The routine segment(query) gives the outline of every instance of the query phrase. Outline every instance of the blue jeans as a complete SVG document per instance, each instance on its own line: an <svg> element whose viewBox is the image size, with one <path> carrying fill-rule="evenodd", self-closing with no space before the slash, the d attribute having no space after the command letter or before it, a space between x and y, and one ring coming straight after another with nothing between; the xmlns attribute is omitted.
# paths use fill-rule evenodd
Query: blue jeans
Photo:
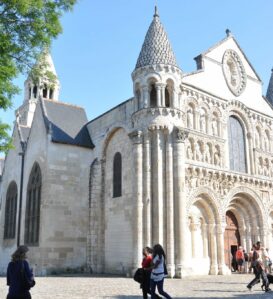
<svg viewBox="0 0 273 299"><path fill-rule="evenodd" d="M155 281L151 279L150 281L151 295L151 299L155 299L156 297L155 293L156 287L157 285L158 293L168 299L173 299L163 290L164 278L160 281Z"/></svg>

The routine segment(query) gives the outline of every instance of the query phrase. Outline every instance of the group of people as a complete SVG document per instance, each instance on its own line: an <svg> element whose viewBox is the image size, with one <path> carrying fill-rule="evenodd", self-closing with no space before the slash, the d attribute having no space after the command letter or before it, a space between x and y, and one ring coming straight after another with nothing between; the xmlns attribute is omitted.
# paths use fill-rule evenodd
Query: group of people
<svg viewBox="0 0 273 299"><path fill-rule="evenodd" d="M151 299L157 299L162 298L155 293L157 286L158 293L168 299L172 298L165 292L163 288L165 275L167 275L166 262L166 257L163 248L160 244L156 244L153 248L147 247L143 248L143 254L142 269L143 274L141 284L143 295L143 299L147 299L149 294L151 295Z"/></svg>
<svg viewBox="0 0 273 299"><path fill-rule="evenodd" d="M262 288L264 288L265 292L266 292L270 291L269 284L269 277L271 277L271 275L266 273L267 269L268 261L270 261L267 251L261 246L261 242L257 242L257 243L253 245L251 259L251 268L253 269L255 277L254 278L247 286L248 289L251 290L253 286L260 282L261 278L262 280Z"/></svg>
<svg viewBox="0 0 273 299"><path fill-rule="evenodd" d="M253 269L253 254L257 247L257 244L258 243L261 244L258 241L255 245L254 243L253 245L249 253L248 253L244 250L242 246L239 246L238 250L236 252L233 256L232 263L232 267L234 272L243 273L252 273ZM271 273L271 270L272 262L269 256L268 249L260 246L260 257L265 273Z"/></svg>

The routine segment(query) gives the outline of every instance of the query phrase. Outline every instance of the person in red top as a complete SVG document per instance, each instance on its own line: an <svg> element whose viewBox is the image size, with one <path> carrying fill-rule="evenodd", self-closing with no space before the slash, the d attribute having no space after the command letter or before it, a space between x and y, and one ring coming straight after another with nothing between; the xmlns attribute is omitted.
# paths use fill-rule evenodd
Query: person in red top
<svg viewBox="0 0 273 299"><path fill-rule="evenodd" d="M150 280L152 265L153 258L152 255L153 251L150 247L147 247L143 248L143 255L144 257L142 261L143 275L143 281L141 285L142 290L143 294L143 299L147 299L148 298L148 294L151 294L150 289ZM157 295L156 296L157 299L161 299L161 297Z"/></svg>
<svg viewBox="0 0 273 299"><path fill-rule="evenodd" d="M239 273L243 273L244 256L244 254L242 246L239 246L238 250L236 252L236 260L238 267L238 271Z"/></svg>

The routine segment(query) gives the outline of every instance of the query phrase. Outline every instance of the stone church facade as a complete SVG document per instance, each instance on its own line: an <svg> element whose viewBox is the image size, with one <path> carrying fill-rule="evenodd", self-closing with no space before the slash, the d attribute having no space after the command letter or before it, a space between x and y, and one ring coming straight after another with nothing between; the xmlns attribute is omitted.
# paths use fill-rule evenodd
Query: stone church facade
<svg viewBox="0 0 273 299"><path fill-rule="evenodd" d="M51 89L43 78L36 85L28 78L25 84L25 99L23 105L19 107L13 133L14 147L7 155L2 170L1 184L0 237L0 270L4 272L11 253L19 243L30 246L29 258L39 275L66 270L127 274L140 265L143 246L161 243L166 251L169 273L171 277L204 274L230 274L232 255L240 244L248 252L254 242L259 240L273 252L273 127L273 77L271 77L266 97L262 95L262 82L235 39L228 30L225 38L207 51L196 57L197 70L191 73L184 73L178 66L168 38L156 10L147 33L132 76L134 97L88 122L84 110L79 107L63 103L58 100L59 82ZM51 71L56 72L49 54L48 64Z"/></svg>

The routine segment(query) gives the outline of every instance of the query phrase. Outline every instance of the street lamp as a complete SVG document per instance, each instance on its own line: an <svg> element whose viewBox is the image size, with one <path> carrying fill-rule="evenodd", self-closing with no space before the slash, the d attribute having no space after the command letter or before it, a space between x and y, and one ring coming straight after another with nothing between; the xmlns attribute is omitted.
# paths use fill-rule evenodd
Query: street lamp
<svg viewBox="0 0 273 299"><path fill-rule="evenodd" d="M27 142L26 141L22 141L20 142L22 151L17 155L21 156L21 171L20 186L19 203L19 207L18 224L17 241L17 248L20 244L21 224L22 203L23 186L24 172L24 161L27 144Z"/></svg>

